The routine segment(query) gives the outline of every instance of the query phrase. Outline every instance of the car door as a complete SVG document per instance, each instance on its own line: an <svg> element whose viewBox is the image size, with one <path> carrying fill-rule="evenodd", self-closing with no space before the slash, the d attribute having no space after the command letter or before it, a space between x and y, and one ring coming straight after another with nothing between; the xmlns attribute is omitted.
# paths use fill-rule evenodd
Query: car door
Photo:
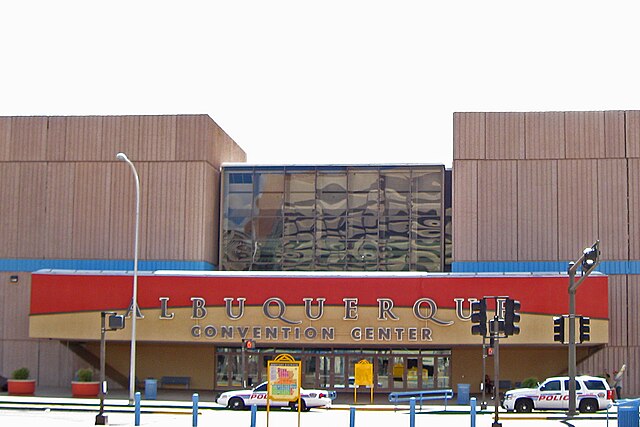
<svg viewBox="0 0 640 427"><path fill-rule="evenodd" d="M254 405L261 406L266 406L267 402L267 383L265 382L254 389L249 397L248 401L246 402L246 406L250 406Z"/></svg>
<svg viewBox="0 0 640 427"><path fill-rule="evenodd" d="M559 409L564 407L563 390L563 383L558 379L552 379L554 380L549 380L542 384L539 389L540 393L536 407L539 409ZM568 407L568 404L564 406Z"/></svg>
<svg viewBox="0 0 640 427"><path fill-rule="evenodd" d="M568 409L569 394L569 380L567 379L568 380L564 380L564 390L565 388L564 397L564 403L562 407L566 409ZM579 406L580 398L584 391L581 386L581 382L576 380L576 408L580 407Z"/></svg>

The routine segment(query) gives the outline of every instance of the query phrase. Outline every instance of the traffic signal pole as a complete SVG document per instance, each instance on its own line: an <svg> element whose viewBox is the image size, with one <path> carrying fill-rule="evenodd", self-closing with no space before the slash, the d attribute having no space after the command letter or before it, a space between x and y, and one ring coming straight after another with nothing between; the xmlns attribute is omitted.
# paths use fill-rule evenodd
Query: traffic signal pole
<svg viewBox="0 0 640 427"><path fill-rule="evenodd" d="M572 417L576 415L576 383L575 379L576 375L576 336L575 321L576 317L575 296L578 287L598 265L600 252L598 248L599 239L591 247L585 249L582 256L575 262L570 263L568 271L569 279L568 293L569 299L569 317L568 358L569 388L568 417ZM582 275L577 281L575 280L576 270L581 266L582 268Z"/></svg>
<svg viewBox="0 0 640 427"><path fill-rule="evenodd" d="M575 329L575 296L576 292L575 279L575 270L572 271L573 265L569 270L569 335L568 340L569 344L568 359L569 387L569 396L568 415L573 417L576 413L576 385L575 381L576 371L576 352Z"/></svg>
<svg viewBox="0 0 640 427"><path fill-rule="evenodd" d="M502 425L499 421L499 406L500 402L499 385L499 333L500 335L499 326L499 315L498 308L496 308L496 314L492 323L493 327L491 333L495 336L494 341L495 345L494 352L494 399L494 422L492 423L492 427L501 427ZM495 305L498 307L498 304Z"/></svg>
<svg viewBox="0 0 640 427"><path fill-rule="evenodd" d="M481 410L486 410L487 406L486 391L486 383L485 379L487 374L486 373L486 369L487 349L486 338L487 337L483 336L483 344L482 351L483 349L482 360L482 393Z"/></svg>

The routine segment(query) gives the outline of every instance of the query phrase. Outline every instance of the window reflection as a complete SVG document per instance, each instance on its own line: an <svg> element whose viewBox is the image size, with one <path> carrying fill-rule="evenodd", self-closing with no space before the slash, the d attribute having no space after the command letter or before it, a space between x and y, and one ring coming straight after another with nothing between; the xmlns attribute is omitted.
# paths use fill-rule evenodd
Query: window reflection
<svg viewBox="0 0 640 427"><path fill-rule="evenodd" d="M296 167L224 166L223 171L223 188L220 245L220 269L225 270L261 270L446 271L451 262L451 219L450 194L443 195L443 180L448 176L441 166L416 165L397 167L390 166Z"/></svg>

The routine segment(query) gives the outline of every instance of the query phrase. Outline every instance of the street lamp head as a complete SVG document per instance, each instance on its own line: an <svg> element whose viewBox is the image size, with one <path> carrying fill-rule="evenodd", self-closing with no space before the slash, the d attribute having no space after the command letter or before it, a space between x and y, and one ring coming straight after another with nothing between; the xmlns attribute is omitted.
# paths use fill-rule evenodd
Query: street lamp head
<svg viewBox="0 0 640 427"><path fill-rule="evenodd" d="M598 248L598 240L592 247L585 248L583 252L583 260L582 264L583 270L587 270L595 266L596 262L597 263L600 252Z"/></svg>
<svg viewBox="0 0 640 427"><path fill-rule="evenodd" d="M125 153L121 152L117 153L116 157L118 160L128 162L129 160Z"/></svg>

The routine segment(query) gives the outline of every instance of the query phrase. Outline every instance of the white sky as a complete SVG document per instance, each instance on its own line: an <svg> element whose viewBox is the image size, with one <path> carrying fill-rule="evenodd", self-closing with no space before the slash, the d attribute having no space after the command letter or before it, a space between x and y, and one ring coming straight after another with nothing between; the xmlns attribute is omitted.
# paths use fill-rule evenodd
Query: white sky
<svg viewBox="0 0 640 427"><path fill-rule="evenodd" d="M226 1L51 1L13 0L0 3L0 115L208 114L247 152L249 163L441 163L451 166L453 111L532 111L640 109L640 15L633 2L601 1L463 1L459 0L385 1L230 0Z"/></svg>

